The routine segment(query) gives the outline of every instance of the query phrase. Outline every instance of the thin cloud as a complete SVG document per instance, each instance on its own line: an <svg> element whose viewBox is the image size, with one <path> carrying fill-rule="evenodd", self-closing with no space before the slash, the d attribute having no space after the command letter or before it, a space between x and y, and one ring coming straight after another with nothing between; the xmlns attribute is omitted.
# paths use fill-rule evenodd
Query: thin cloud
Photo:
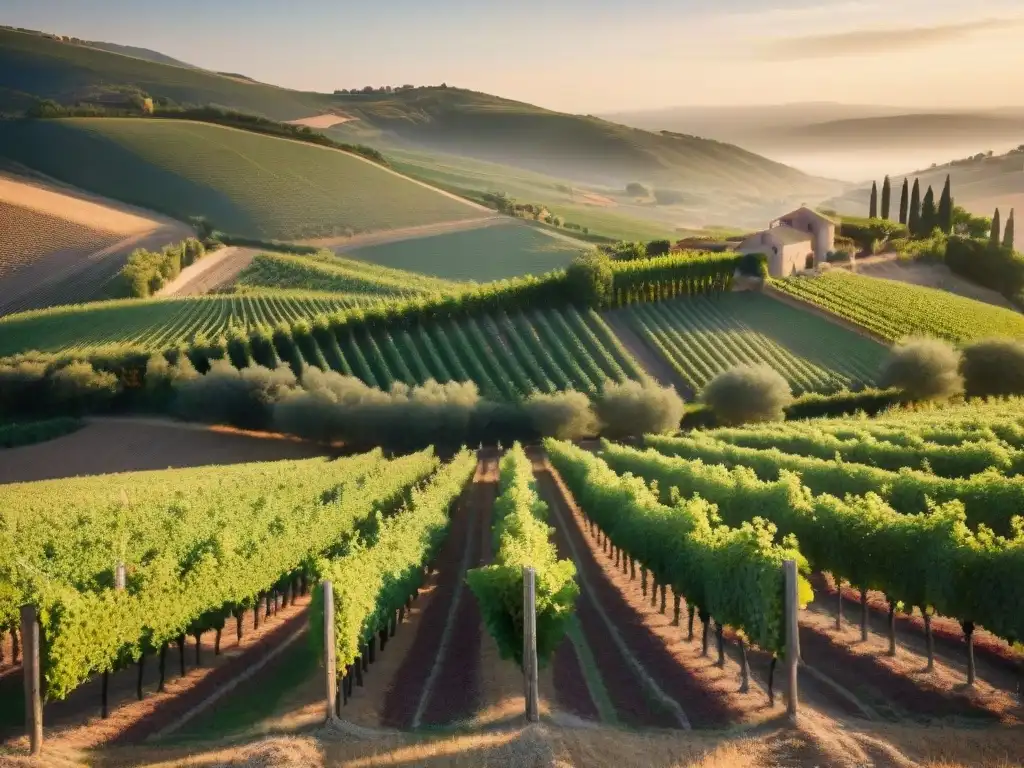
<svg viewBox="0 0 1024 768"><path fill-rule="evenodd" d="M866 29L837 33L825 33L777 39L769 42L762 48L759 58L770 61L794 61L816 58L829 58L877 54L923 47L963 40L979 32L1005 29L1024 25L1024 17L998 19L994 18L931 26L893 29Z"/></svg>

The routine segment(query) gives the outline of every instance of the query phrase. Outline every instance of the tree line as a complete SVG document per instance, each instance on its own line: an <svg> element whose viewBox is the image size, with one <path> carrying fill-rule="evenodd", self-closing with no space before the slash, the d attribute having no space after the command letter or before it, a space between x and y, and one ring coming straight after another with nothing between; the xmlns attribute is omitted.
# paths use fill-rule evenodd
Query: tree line
<svg viewBox="0 0 1024 768"><path fill-rule="evenodd" d="M1014 247L1014 213L1011 209L1005 232L1001 230L1000 212L997 207L991 220L973 216L961 207L956 206L951 191L951 179L948 173L937 203L933 187L929 185L922 197L920 180L916 177L911 188L908 178L904 178L899 202L898 217L899 223L906 226L910 235L917 238L930 237L936 228L946 235L963 235L976 238L987 237L992 246ZM891 220L892 187L889 175L884 178L880 196L877 183L873 181L869 203L869 219Z"/></svg>

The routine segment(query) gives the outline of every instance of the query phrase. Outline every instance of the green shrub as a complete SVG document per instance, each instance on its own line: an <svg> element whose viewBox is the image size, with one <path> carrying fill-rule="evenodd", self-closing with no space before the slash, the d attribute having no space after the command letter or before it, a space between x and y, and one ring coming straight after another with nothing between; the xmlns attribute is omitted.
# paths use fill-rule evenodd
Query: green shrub
<svg viewBox="0 0 1024 768"><path fill-rule="evenodd" d="M539 663L544 664L551 658L562 639L579 591L575 581L576 569L571 559L558 560L556 547L550 540L550 528L546 520L548 507L536 494L531 462L517 442L502 458L500 466L500 493L495 502L493 514L493 534L496 550L493 564L467 572L467 582L477 598L485 624L497 643L502 658L512 658L522 667L524 626L522 604L524 567L535 568L536 622L536 644Z"/></svg>
<svg viewBox="0 0 1024 768"><path fill-rule="evenodd" d="M986 339L973 342L963 348L959 371L963 379L966 396L973 397L1024 395L1024 342L1008 339Z"/></svg>
<svg viewBox="0 0 1024 768"><path fill-rule="evenodd" d="M75 431L84 425L80 419L66 417L56 418L22 423L0 424L0 448L11 448L38 443L68 434Z"/></svg>
<svg viewBox="0 0 1024 768"><path fill-rule="evenodd" d="M909 231L906 225L880 218L867 218L843 217L843 221L838 230L838 234L853 241L861 248L865 250L871 250L875 241L885 241L891 238L908 237Z"/></svg>
<svg viewBox="0 0 1024 768"><path fill-rule="evenodd" d="M890 352L888 360L884 363L880 378L881 386L899 389L911 400L924 400L947 399L963 390L963 381L959 373L960 353L947 341L931 338L911 338L897 345Z"/></svg>
<svg viewBox="0 0 1024 768"><path fill-rule="evenodd" d="M719 424L729 426L755 422L782 420L785 415L785 409L793 400L789 384L778 372L766 365L752 366L739 366L719 374L705 388L700 398L713 412Z"/></svg>
<svg viewBox="0 0 1024 768"><path fill-rule="evenodd" d="M292 372L286 368L271 370L257 365L241 370L235 368L226 360L215 360L206 374L180 382L176 388L174 411L185 419L217 424L227 424L246 429L266 429L271 425L275 404L288 391L296 387L297 381Z"/></svg>
<svg viewBox="0 0 1024 768"><path fill-rule="evenodd" d="M685 407L684 401L672 387L662 387L654 383L642 384L634 380L620 383L609 382L604 388L594 404L602 435L614 439L651 433L656 434L678 431Z"/></svg>
<svg viewBox="0 0 1024 768"><path fill-rule="evenodd" d="M566 277L567 292L571 301L580 306L598 308L611 298L614 276L610 261L603 253L593 250L576 257L567 270Z"/></svg>
<svg viewBox="0 0 1024 768"><path fill-rule="evenodd" d="M751 277L767 278L769 274L767 256L762 253L747 253L742 256L739 262L738 270L742 274Z"/></svg>
<svg viewBox="0 0 1024 768"><path fill-rule="evenodd" d="M25 360L18 362L0 366L0 416L13 417L38 412L43 404L47 365L42 362Z"/></svg>
<svg viewBox="0 0 1024 768"><path fill-rule="evenodd" d="M530 422L541 436L567 440L580 439L597 435L599 428L598 421L587 396L580 392L569 390L550 394L535 394L525 401L523 408Z"/></svg>
<svg viewBox="0 0 1024 768"><path fill-rule="evenodd" d="M302 388L286 390L274 408L273 421L278 430L310 439L326 442L340 441L350 446L386 445L396 451L433 444L454 447L467 443L475 412L482 403L476 385L471 382L451 382L441 385L431 379L418 388L396 383L388 393L368 386L357 378L308 367L302 374Z"/></svg>
<svg viewBox="0 0 1024 768"><path fill-rule="evenodd" d="M113 373L96 371L90 363L82 361L75 361L49 374L49 397L55 412L76 414L101 410L107 406L120 389L118 379Z"/></svg>

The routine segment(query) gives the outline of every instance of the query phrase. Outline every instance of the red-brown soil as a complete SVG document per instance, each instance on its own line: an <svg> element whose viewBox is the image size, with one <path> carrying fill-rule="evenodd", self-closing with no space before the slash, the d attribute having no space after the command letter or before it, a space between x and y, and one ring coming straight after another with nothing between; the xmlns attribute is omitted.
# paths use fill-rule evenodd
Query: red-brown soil
<svg viewBox="0 0 1024 768"><path fill-rule="evenodd" d="M180 424L172 421L117 419L92 419L89 424L74 433L42 443L4 450L0 468L0 484L122 472L308 458L324 454L328 450L313 443L271 436L263 438L191 424Z"/></svg>
<svg viewBox="0 0 1024 768"><path fill-rule="evenodd" d="M1013 679L1010 688L1015 690L1017 678L1024 677L1024 655L1007 642L978 627L974 632L974 650L980 673L983 665L990 665ZM966 644L961 626L956 620L941 616L934 616L931 622L935 652L965 664ZM923 618L917 610L913 614L896 613L897 634L901 642L909 642L924 648L925 634ZM887 633L888 604L882 592L868 591L869 624L875 632ZM818 574L812 581L816 595L830 595L832 600L822 600L822 604L834 614L836 603L835 582L826 574ZM844 617L860 622L861 609L859 590L843 585Z"/></svg>
<svg viewBox="0 0 1024 768"><path fill-rule="evenodd" d="M443 725L467 719L476 711L480 698L481 671L479 665L482 634L483 630L478 602L465 583L465 572L460 574L463 586L448 644L442 649L443 655L434 662L440 665L435 682L429 693L421 725ZM490 535L492 510L497 492L497 459L481 459L482 470L474 480L471 490L469 513L473 519L473 535L468 542L469 550L466 568L479 567L485 560L483 541Z"/></svg>
<svg viewBox="0 0 1024 768"><path fill-rule="evenodd" d="M478 521L476 512L489 498L493 501L493 491L487 483L481 481L484 470L481 462L471 484L456 505L447 538L434 564L437 575L431 598L420 619L414 643L399 667L384 698L381 720L384 725L405 728L411 727L422 699L430 694L427 688L434 664L445 664L442 643L447 622L458 620L462 601L474 601L472 596L462 582L464 578L463 565L473 561L466 556L467 548L471 559L473 548L479 553ZM460 606L452 616L451 607L456 591L461 588ZM480 655L475 653L471 658L461 658L460 663L471 668ZM443 692L447 689L439 674L436 678ZM479 629L474 625L472 631L479 643Z"/></svg>
<svg viewBox="0 0 1024 768"><path fill-rule="evenodd" d="M565 636L556 650L552 663L556 700L561 708L580 717L595 720L599 719L599 712L591 697L575 647L569 638Z"/></svg>
<svg viewBox="0 0 1024 768"><path fill-rule="evenodd" d="M640 726L680 727L675 713L648 700L646 690L615 642L597 609L598 604L626 643L630 653L648 674L680 707L693 727L722 726L734 721L736 715L722 698L702 685L680 664L658 636L651 632L641 617L608 576L580 527L578 517L547 464L537 468L538 488L552 510L552 519L561 556L567 556L573 549L578 554L582 594L577 606L577 612L588 642L601 662L601 673L612 701L623 723Z"/></svg>

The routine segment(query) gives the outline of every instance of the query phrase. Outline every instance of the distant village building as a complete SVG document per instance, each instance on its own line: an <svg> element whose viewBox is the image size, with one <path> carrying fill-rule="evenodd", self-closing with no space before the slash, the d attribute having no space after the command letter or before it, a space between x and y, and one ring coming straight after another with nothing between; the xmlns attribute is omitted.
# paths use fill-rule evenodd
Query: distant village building
<svg viewBox="0 0 1024 768"><path fill-rule="evenodd" d="M806 269L812 269L825 261L828 254L834 250L836 225L832 220L806 207L802 207L771 222L768 229L755 233L739 244L737 250L741 253L762 253L767 257L769 274L774 277L785 277Z"/></svg>

